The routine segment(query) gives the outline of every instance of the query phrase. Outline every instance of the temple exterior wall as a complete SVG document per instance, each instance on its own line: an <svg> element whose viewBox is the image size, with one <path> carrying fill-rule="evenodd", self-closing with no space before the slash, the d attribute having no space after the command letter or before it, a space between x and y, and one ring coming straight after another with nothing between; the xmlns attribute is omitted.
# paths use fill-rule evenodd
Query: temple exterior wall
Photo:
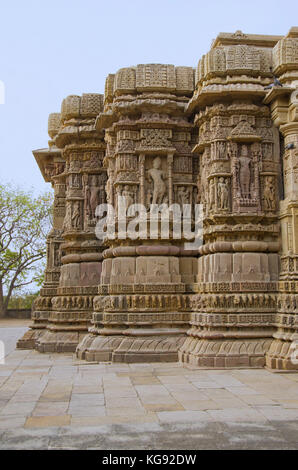
<svg viewBox="0 0 298 470"><path fill-rule="evenodd" d="M282 370L297 369L298 331L298 178L298 28L293 27L285 37L242 34L220 33L207 53L199 61L197 68L158 64L144 64L122 69L106 78L105 94L70 95L62 102L61 112L49 116L49 148L33 151L45 180L51 183L55 194L53 228L47 239L48 253L44 285L33 309L31 330L18 342L18 347L34 348L41 352L76 351L79 358L95 361L134 362L179 361L201 367L266 367ZM164 231L165 213L155 215L154 235L149 229L154 204L173 207L182 214L195 235L196 207L200 207L202 236L200 244L191 244L184 230L177 235L177 219L169 215L168 230ZM114 236L98 236L99 208L104 203L115 209L115 218L108 217L104 228ZM130 222L137 235L123 234L123 206L126 213L125 230ZM138 204L142 208L137 221L131 208ZM185 217L186 204L190 209Z"/></svg>

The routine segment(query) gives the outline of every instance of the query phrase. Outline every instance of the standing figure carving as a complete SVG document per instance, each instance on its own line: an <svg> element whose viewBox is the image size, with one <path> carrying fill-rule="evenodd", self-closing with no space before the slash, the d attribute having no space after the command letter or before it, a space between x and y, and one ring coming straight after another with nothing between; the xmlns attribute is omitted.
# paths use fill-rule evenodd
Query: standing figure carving
<svg viewBox="0 0 298 470"><path fill-rule="evenodd" d="M98 204L99 197L99 193L100 189L97 184L97 177L96 175L92 175L91 179L91 183L89 191L90 191L89 202L89 212L91 219L95 219L95 211Z"/></svg>
<svg viewBox="0 0 298 470"><path fill-rule="evenodd" d="M190 193L189 188L182 186L183 187L179 187L178 192L178 200L181 206L183 207L184 204L189 204L190 200Z"/></svg>
<svg viewBox="0 0 298 470"><path fill-rule="evenodd" d="M71 220L73 229L74 228L79 228L80 224L80 203L79 201L75 201L73 206L73 210Z"/></svg>
<svg viewBox="0 0 298 470"><path fill-rule="evenodd" d="M123 190L122 191L122 197L126 198L125 199L125 205L126 211L133 203L134 205L134 194L130 189L129 185L125 185Z"/></svg>
<svg viewBox="0 0 298 470"><path fill-rule="evenodd" d="M71 204L69 203L67 204L66 205L66 212L65 217L63 223L62 229L65 230L71 228L71 222L72 218L71 211Z"/></svg>
<svg viewBox="0 0 298 470"><path fill-rule="evenodd" d="M163 201L165 195L166 189L166 185L164 179L164 174L163 170L160 169L161 165L161 159L157 156L153 161L153 168L149 170L148 171L149 177L152 179L153 183L153 191L152 204L161 204Z"/></svg>
<svg viewBox="0 0 298 470"><path fill-rule="evenodd" d="M265 179L264 196L265 209L270 210L275 210L275 189L272 176Z"/></svg>
<svg viewBox="0 0 298 470"><path fill-rule="evenodd" d="M219 159L224 159L225 157L225 144L224 142L220 142L218 148L218 153Z"/></svg>
<svg viewBox="0 0 298 470"><path fill-rule="evenodd" d="M219 208L224 210L228 209L229 203L229 193L228 184L225 178L221 177L219 178L218 187L218 194Z"/></svg>
<svg viewBox="0 0 298 470"><path fill-rule="evenodd" d="M241 193L242 198L249 198L250 196L251 173L251 160L248 155L248 150L246 145L243 145L241 149L241 154L239 158L239 181Z"/></svg>

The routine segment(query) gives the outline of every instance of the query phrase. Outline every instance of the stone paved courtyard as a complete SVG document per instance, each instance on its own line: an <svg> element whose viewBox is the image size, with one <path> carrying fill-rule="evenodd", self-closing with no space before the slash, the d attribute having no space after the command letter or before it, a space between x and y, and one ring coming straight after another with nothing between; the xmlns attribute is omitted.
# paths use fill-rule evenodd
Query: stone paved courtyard
<svg viewBox="0 0 298 470"><path fill-rule="evenodd" d="M298 449L298 373L274 374L264 369L206 370L191 369L177 363L123 364L96 364L78 360L74 355L44 354L27 350L15 350L15 342L26 330L29 322L13 320L0 322L0 340L4 341L6 348L5 365L0 365L0 449L234 449Z"/></svg>

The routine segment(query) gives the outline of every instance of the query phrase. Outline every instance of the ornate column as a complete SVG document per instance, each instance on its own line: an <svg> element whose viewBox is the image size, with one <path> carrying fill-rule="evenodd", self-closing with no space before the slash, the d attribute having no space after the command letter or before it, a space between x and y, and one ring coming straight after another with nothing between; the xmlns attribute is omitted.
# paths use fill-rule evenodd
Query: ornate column
<svg viewBox="0 0 298 470"><path fill-rule="evenodd" d="M239 32L233 34L220 34L214 42L210 51L198 63L196 90L188 108L188 113L195 113L195 123L199 130L198 142L193 151L200 155L200 200L204 207L204 243L200 250L201 257L198 262L197 294L192 299L191 327L187 333L188 337L178 353L181 361L205 367L259 367L265 365L265 354L271 345L276 307L276 298L279 264L279 228L277 215L280 166L279 157L279 139L270 117L270 110L261 103L265 94L264 87L270 81L271 51L278 39L270 36L245 35Z"/></svg>
<svg viewBox="0 0 298 470"><path fill-rule="evenodd" d="M37 342L45 332L49 316L52 309L52 297L56 295L60 276L61 258L62 228L65 212L65 178L64 173L65 163L62 157L61 152L56 145L56 137L59 131L61 117L60 113L53 113L49 115L48 124L48 131L50 138L48 149L43 149L32 151L41 171L43 177L46 182L50 182L54 191L53 226L47 237L47 255L44 282L39 295L35 300L32 307L32 323L29 330L22 338L18 340L17 347L25 349L34 349Z"/></svg>
<svg viewBox="0 0 298 470"><path fill-rule="evenodd" d="M96 116L102 109L102 95L96 94L84 94L81 96L69 96L63 101L61 109L61 126L56 138L56 144L61 149L63 157L66 163L64 175L66 184L66 192L65 215L62 226L63 243L61 245L61 272L56 294L52 298L52 310L49 315L46 333L37 342L37 349L42 352L53 351L57 352L74 351L78 343L87 332L91 317L94 296L100 279L102 254L101 242L97 239L94 232L96 223L95 208L100 204L105 202L106 171L103 167L105 144L103 138L103 132L97 132L94 126Z"/></svg>
<svg viewBox="0 0 298 470"><path fill-rule="evenodd" d="M109 248L105 250L99 295L94 301L93 325L77 349L78 357L90 360L124 362L176 361L178 348L184 340L189 318L189 296L196 272L194 253L184 251L184 240L173 240L170 226L170 234L163 239L160 231L161 216L155 218L158 228L154 238L150 237L148 221L146 235L140 232L135 240L127 236L121 239L119 227L120 217L117 221L115 239L106 241ZM115 76L108 76L106 89L111 91L105 96L105 112L97 118L97 126L107 129L107 152L106 159L109 177L108 184L108 199L117 208L117 195L124 197L126 208L135 203L144 203L146 216L149 216L150 204L180 203L178 197L174 198L174 186L187 186L190 191L184 191L184 202L190 201L191 194L195 187L193 172L193 158L191 152L192 125L184 115L184 108L193 90L193 69L186 67L152 64L119 70ZM128 216L127 223L134 218Z"/></svg>
<svg viewBox="0 0 298 470"><path fill-rule="evenodd" d="M298 317L297 313L298 301L298 181L298 55L298 28L291 28L287 36L279 41L273 49L273 58L274 72L282 84L282 87L273 87L267 94L264 100L265 104L270 104L272 117L283 138L282 158L283 180L283 195L280 205L279 217L281 226L281 269L279 281L278 312L275 322L276 330L273 335L274 340L266 356L266 365L273 369L298 370Z"/></svg>

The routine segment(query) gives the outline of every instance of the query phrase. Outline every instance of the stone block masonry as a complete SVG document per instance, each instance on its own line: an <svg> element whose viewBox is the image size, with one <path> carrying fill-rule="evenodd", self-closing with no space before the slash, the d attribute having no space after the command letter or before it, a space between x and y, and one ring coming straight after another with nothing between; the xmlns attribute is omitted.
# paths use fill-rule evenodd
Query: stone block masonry
<svg viewBox="0 0 298 470"><path fill-rule="evenodd" d="M209 52L200 59L197 68L158 64L143 64L123 69L107 76L104 95L96 94L70 95L63 102L60 112L49 116L49 147L33 152L45 180L51 183L55 193L53 229L48 237L48 252L45 282L32 313L33 326L18 343L19 347L34 348L41 352L77 351L78 357L89 361L136 362L166 362L179 361L206 368L265 367L281 370L297 369L298 318L297 314L298 256L298 182L297 169L298 147L298 28L293 27L285 37L220 32ZM122 199L126 209L139 203L147 214L153 204L190 206L189 221L193 228L196 203L203 207L203 243L199 248L185 249L185 237L174 237L174 221L170 218L168 236L162 236L158 216L156 237L147 237L146 230L134 239L121 236L119 212L112 239L98 239L95 233L98 205L106 203L117 209Z"/></svg>

